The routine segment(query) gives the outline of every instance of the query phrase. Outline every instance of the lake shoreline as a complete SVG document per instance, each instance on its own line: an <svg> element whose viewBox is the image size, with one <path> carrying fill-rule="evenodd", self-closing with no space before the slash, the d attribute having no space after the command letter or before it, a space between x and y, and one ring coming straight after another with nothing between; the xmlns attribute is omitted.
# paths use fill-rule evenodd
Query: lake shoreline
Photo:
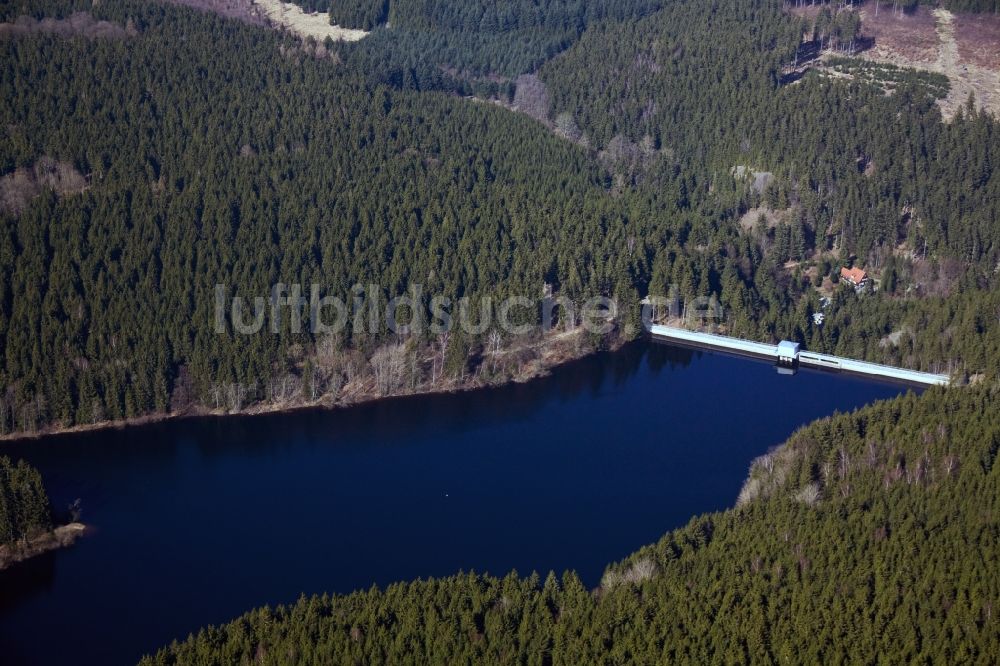
<svg viewBox="0 0 1000 666"><path fill-rule="evenodd" d="M37 557L9 570L0 595L0 643L16 661L134 663L151 648L263 605L291 604L303 594L343 593L461 571L575 571L588 589L599 585L607 566L700 514L731 507L754 461L805 423L900 393L892 388L826 374L779 375L768 363L638 341L561 366L537 381L447 395L402 397L345 410L316 409L267 418L197 419L14 445L7 452L30 463L47 479L53 506L64 506L82 496L90 531L76 546ZM106 626L128 627L113 647L104 640ZM46 640L50 626L61 626L62 641ZM497 377L488 354L481 378Z"/></svg>
<svg viewBox="0 0 1000 666"><path fill-rule="evenodd" d="M556 349L549 358L543 358L523 374L498 381L483 380L477 375L464 379L455 379L406 391L382 395L372 386L353 387L335 400L321 399L314 401L259 402L238 410L212 409L201 405L180 411L140 416L65 427L49 426L32 433L19 432L0 435L0 451L4 445L76 434L120 430L178 420L274 415L287 414L312 410L332 411L387 400L412 397L455 394L526 383L546 377L558 367L581 360L602 352L615 352L634 340L626 339L619 335L612 335L606 341L608 345L597 348L584 348L581 353ZM542 345L552 347L559 336L541 341Z"/></svg>
<svg viewBox="0 0 1000 666"><path fill-rule="evenodd" d="M86 526L78 522L73 522L57 527L33 538L11 544L0 545L0 571L3 571L17 564L49 552L73 545L86 531Z"/></svg>

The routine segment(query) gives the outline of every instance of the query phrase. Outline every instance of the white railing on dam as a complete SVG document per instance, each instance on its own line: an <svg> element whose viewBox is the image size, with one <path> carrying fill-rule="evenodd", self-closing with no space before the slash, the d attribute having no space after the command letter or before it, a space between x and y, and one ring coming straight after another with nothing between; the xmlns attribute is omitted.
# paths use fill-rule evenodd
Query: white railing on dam
<svg viewBox="0 0 1000 666"><path fill-rule="evenodd" d="M925 386L948 386L951 378L947 375L922 372L806 351L798 351L795 356L793 362L801 366L875 377L880 377ZM779 345L761 343L725 336L654 324L648 327L650 334L655 338L715 349L762 358L770 359L776 362L786 361L779 352Z"/></svg>
<svg viewBox="0 0 1000 666"><path fill-rule="evenodd" d="M766 358L778 361L777 346L730 337L687 330L679 328L657 325L652 325L649 330L653 336L692 344L706 347L732 351Z"/></svg>
<svg viewBox="0 0 1000 666"><path fill-rule="evenodd" d="M886 377L917 384L946 386L950 384L950 379L949 375L928 373L828 355L809 352L799 352L798 361L802 366L837 370L850 373Z"/></svg>

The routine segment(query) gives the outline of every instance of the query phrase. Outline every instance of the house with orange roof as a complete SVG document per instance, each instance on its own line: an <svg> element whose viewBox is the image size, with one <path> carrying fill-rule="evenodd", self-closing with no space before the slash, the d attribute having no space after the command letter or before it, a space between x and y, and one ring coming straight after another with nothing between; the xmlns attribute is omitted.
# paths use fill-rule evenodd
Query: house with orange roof
<svg viewBox="0 0 1000 666"><path fill-rule="evenodd" d="M841 280L857 289L864 288L869 283L870 279L867 273L863 269L842 267L840 273Z"/></svg>

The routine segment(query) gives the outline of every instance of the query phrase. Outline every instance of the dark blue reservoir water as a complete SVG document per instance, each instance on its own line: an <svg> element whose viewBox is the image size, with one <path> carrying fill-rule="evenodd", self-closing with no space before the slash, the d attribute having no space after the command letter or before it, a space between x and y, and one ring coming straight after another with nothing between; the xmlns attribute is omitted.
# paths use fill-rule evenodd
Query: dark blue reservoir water
<svg viewBox="0 0 1000 666"><path fill-rule="evenodd" d="M441 576L470 569L495 573L575 569L589 585L597 585L605 565L654 540L696 514L731 507L752 460L811 420L901 393L906 389L844 376L816 373L781 376L767 363L640 342L617 353L596 356L559 369L550 377L527 384L477 392L386 401L347 409L257 417L185 420L107 432L64 436L0 446L0 453L25 458L41 469L57 508L82 497L83 519L93 530L74 546L0 572L0 661L6 664L125 664L202 626L226 621L255 606L291 602L302 594L348 591L415 577Z"/></svg>

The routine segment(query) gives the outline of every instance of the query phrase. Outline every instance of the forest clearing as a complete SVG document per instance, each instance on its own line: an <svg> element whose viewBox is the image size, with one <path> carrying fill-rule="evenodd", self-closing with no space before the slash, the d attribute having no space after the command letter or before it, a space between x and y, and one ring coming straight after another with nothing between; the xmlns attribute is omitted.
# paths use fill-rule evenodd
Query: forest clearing
<svg viewBox="0 0 1000 666"><path fill-rule="evenodd" d="M307 12L297 5L276 0L168 0L172 3L218 14L228 18L233 18L254 25L267 25L284 28L303 39L312 38L321 43L328 37L335 41L359 41L369 33L362 30L347 29L331 24L329 14L324 12Z"/></svg>
<svg viewBox="0 0 1000 666"><path fill-rule="evenodd" d="M335 41L359 41L369 34L363 30L341 28L330 23L329 14L320 12L308 13L302 10L299 6L275 0L254 0L254 4L258 5L271 20L279 25L284 27L303 38L313 38L321 42L328 37Z"/></svg>
<svg viewBox="0 0 1000 666"><path fill-rule="evenodd" d="M862 10L863 31L874 38L874 46L862 55L874 61L943 74L948 77L952 87L948 96L939 101L944 116L950 120L967 101L971 92L979 106L994 113L1000 112L1000 17L987 15L960 15L941 8L932 10L922 6L911 14L893 13L891 5L887 4L878 11L869 6Z"/></svg>

